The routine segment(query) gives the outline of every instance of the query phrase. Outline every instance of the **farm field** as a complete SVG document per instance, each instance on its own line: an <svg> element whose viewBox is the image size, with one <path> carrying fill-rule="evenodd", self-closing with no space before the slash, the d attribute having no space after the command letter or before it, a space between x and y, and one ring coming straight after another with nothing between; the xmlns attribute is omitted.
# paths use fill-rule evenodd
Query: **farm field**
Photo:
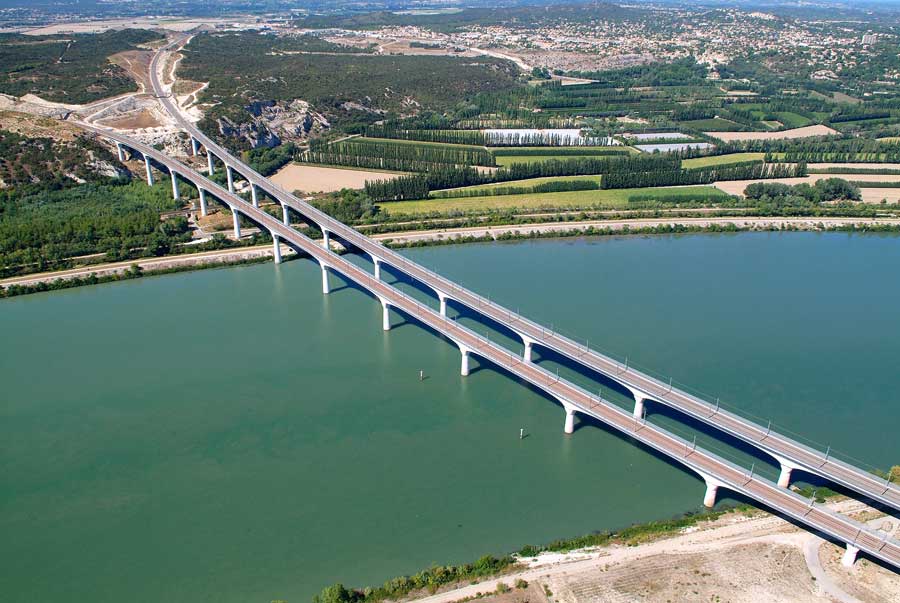
<svg viewBox="0 0 900 603"><path fill-rule="evenodd" d="M275 183L289 191L302 191L306 193L327 192L334 192L345 188L360 189L364 187L366 181L383 180L390 180L405 174L400 173L350 169L338 167L325 167L305 164L289 163L269 178Z"/></svg>
<svg viewBox="0 0 900 603"><path fill-rule="evenodd" d="M708 119L683 121L679 122L683 126L697 130L724 131L733 131L741 129L743 126L730 120L719 118L710 118Z"/></svg>
<svg viewBox="0 0 900 603"><path fill-rule="evenodd" d="M727 165L749 161L761 161L765 158L765 153L759 152L748 152L744 153L738 153L688 159L682 160L682 167L687 168L699 168L703 167Z"/></svg>
<svg viewBox="0 0 900 603"><path fill-rule="evenodd" d="M382 203L378 204L382 211L390 215L413 214L426 214L446 212L466 212L516 208L523 209L564 208L571 209L578 208L619 209L627 207L630 195L654 193L683 196L687 201L692 196L706 196L716 193L717 188L710 186L686 186L684 187L665 187L580 191L442 199L433 199Z"/></svg>
<svg viewBox="0 0 900 603"><path fill-rule="evenodd" d="M436 193L454 191L470 191L509 187L532 187L541 184L552 182L591 181L595 181L599 183L601 179L601 175L581 175L579 176L554 176L533 178L518 180L501 182L448 189L444 189L441 191L433 191Z"/></svg>
<svg viewBox="0 0 900 603"><path fill-rule="evenodd" d="M797 113L784 111L774 113L782 124L787 128L798 128L810 125L813 121Z"/></svg>
<svg viewBox="0 0 900 603"><path fill-rule="evenodd" d="M552 160L557 160L564 161L570 159L611 157L608 155L598 154L587 152L583 154L573 155L572 154L560 155L504 155L496 157L497 166L507 166L516 163L537 163Z"/></svg>
<svg viewBox="0 0 900 603"><path fill-rule="evenodd" d="M710 131L705 134L714 137L726 142L752 140L771 140L792 139L821 136L826 136L838 134L837 131L823 125L814 125L805 127L773 132L718 132Z"/></svg>
<svg viewBox="0 0 900 603"><path fill-rule="evenodd" d="M401 144L440 149L445 147L476 150L482 150L486 147L475 145L471 145L454 143L421 141L367 136L358 136L345 139L349 142L358 142L374 144Z"/></svg>

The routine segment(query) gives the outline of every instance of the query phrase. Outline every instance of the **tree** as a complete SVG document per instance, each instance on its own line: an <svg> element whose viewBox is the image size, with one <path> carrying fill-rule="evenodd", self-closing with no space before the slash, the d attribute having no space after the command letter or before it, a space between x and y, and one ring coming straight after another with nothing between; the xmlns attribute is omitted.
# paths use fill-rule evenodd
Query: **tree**
<svg viewBox="0 0 900 603"><path fill-rule="evenodd" d="M314 597L314 603L351 603L358 598L341 584L337 583L322 590L320 594Z"/></svg>

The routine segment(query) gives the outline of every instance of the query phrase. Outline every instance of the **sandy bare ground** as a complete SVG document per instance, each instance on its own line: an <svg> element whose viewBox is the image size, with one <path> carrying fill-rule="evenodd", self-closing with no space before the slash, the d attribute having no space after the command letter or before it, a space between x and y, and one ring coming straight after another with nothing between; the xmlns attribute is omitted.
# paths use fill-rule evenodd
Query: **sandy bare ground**
<svg viewBox="0 0 900 603"><path fill-rule="evenodd" d="M329 192L339 191L345 188L358 189L363 188L366 181L391 180L399 177L404 174L348 169L332 168L290 163L271 176L270 180L287 190L292 191L299 190L306 193Z"/></svg>
<svg viewBox="0 0 900 603"><path fill-rule="evenodd" d="M717 138L726 142L749 140L769 140L790 139L839 134L838 132L823 125L813 125L809 126L775 132L706 132L707 135Z"/></svg>
<svg viewBox="0 0 900 603"><path fill-rule="evenodd" d="M51 282L58 279L66 280L95 274L97 277L123 273L129 270L132 265L137 265L146 271L155 271L184 266L199 266L215 264L226 264L259 257L268 257L273 255L272 244L234 249L230 249L155 258L140 259L128 261L100 264L67 270L34 274L0 280L0 286L5 288L11 285L32 285L41 282ZM282 245L282 252L285 256L293 252L287 247Z"/></svg>
<svg viewBox="0 0 900 603"><path fill-rule="evenodd" d="M826 163L807 163L809 169L839 169L843 168L856 169L879 170L900 170L900 163ZM852 180L860 180L861 174L844 174L843 177Z"/></svg>
<svg viewBox="0 0 900 603"><path fill-rule="evenodd" d="M862 182L900 182L900 175L862 174L815 174L804 177L755 180L742 180L715 182L714 186L729 194L742 196L748 185L758 182L774 183L774 182L792 185L803 183L813 184L820 180L830 178L839 178ZM862 201L866 203L880 203L884 198L890 203L897 203L900 198L900 188L869 188L861 187Z"/></svg>
<svg viewBox="0 0 900 603"><path fill-rule="evenodd" d="M502 235L511 234L527 235L531 233L546 234L569 232L577 230L598 229L608 228L614 231L621 231L675 225L703 228L718 226L733 225L740 229L757 230L788 229L813 230L852 225L862 226L891 224L900 226L900 218L880 218L876 219L852 218L736 217L698 217L694 218L666 218L559 222L461 228L381 234L371 238L401 242L444 240L451 240L463 237L472 237L481 238L490 236L495 239Z"/></svg>
<svg viewBox="0 0 900 603"><path fill-rule="evenodd" d="M449 603L495 591L499 581L511 586L517 578L552 592L550 599L558 603L722 601L737 603L817 603L836 600L863 601L878 603L896 602L900 596L900 576L863 559L849 570L839 565L842 550L773 516L756 511L749 516L739 513L728 514L716 521L689 528L677 536L631 547L618 545L570 552L566 554L547 554L523 560L528 568L516 573L418 599L419 603ZM815 579L803 552L811 546L818 557L813 564L828 580ZM859 512L865 507L856 501L842 501L831 506L843 512ZM483 602L497 603L498 598L488 595Z"/></svg>

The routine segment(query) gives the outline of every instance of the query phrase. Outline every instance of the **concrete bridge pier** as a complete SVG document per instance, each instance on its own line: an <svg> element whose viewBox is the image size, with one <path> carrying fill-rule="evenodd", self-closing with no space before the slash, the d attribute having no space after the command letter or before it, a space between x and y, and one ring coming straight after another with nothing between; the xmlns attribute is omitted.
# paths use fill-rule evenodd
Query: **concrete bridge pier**
<svg viewBox="0 0 900 603"><path fill-rule="evenodd" d="M536 342L532 339L527 337L520 334L520 338L522 339L524 345L523 358L523 362L533 362L533 347Z"/></svg>
<svg viewBox="0 0 900 603"><path fill-rule="evenodd" d="M286 227L290 225L289 210L287 205L282 203L282 207L283 223Z"/></svg>
<svg viewBox="0 0 900 603"><path fill-rule="evenodd" d="M232 207L233 222L234 234L235 239L238 240L241 238L240 222L240 218L239 213L236 208Z"/></svg>
<svg viewBox="0 0 900 603"><path fill-rule="evenodd" d="M282 262L281 247L280 239L278 235L272 232L273 244L273 252L274 260L275 264L279 264Z"/></svg>
<svg viewBox="0 0 900 603"><path fill-rule="evenodd" d="M327 250L331 249L330 248L330 235L329 231L323 228L322 230L323 236L323 247Z"/></svg>
<svg viewBox="0 0 900 603"><path fill-rule="evenodd" d="M208 215L208 211L206 197L206 191L202 188L198 188L199 194L201 212L201 216L205 217Z"/></svg>
<svg viewBox="0 0 900 603"><path fill-rule="evenodd" d="M383 331L389 331L391 328L389 309L389 305L386 300L379 298L381 302L383 310Z"/></svg>
<svg viewBox="0 0 900 603"><path fill-rule="evenodd" d="M564 426L564 434L572 434L574 431L574 420L575 416L576 408L564 402L563 404L566 414Z"/></svg>
<svg viewBox="0 0 900 603"><path fill-rule="evenodd" d="M212 176L215 172L214 168L213 153L207 149L207 156L208 174Z"/></svg>
<svg viewBox="0 0 900 603"><path fill-rule="evenodd" d="M726 485L710 476L702 475L706 485L706 489L703 502L704 506L708 508L713 508L716 502L717 491L719 487L723 487Z"/></svg>
<svg viewBox="0 0 900 603"><path fill-rule="evenodd" d="M115 142L117 150L118 158L120 162L124 162L125 158L124 149L122 144L118 142Z"/></svg>
<svg viewBox="0 0 900 603"><path fill-rule="evenodd" d="M445 317L447 316L447 300L448 300L447 296L439 292L438 295L440 303L440 314Z"/></svg>
<svg viewBox="0 0 900 603"><path fill-rule="evenodd" d="M373 256L374 271L374 275L377 280L381 281L381 261Z"/></svg>
<svg viewBox="0 0 900 603"><path fill-rule="evenodd" d="M847 543L845 552L842 557L841 562L843 566L848 568L853 566L855 562L859 552L859 548L857 546Z"/></svg>
<svg viewBox="0 0 900 603"><path fill-rule="evenodd" d="M323 294L329 294L330 290L328 274L328 268L325 264L320 262L322 273L322 290Z"/></svg>
<svg viewBox="0 0 900 603"><path fill-rule="evenodd" d="M154 183L153 178L152 170L150 162L150 156L144 155L145 168L147 181L149 186L153 186Z"/></svg>
<svg viewBox="0 0 900 603"><path fill-rule="evenodd" d="M633 416L638 419L641 419L644 415L645 403L650 397L641 391L625 386L631 393L635 400L635 404L633 408Z"/></svg>
<svg viewBox="0 0 900 603"><path fill-rule="evenodd" d="M461 357L461 376L469 376L469 362L470 350L465 347L460 345Z"/></svg>
<svg viewBox="0 0 900 603"><path fill-rule="evenodd" d="M191 136L191 143L192 155L196 157L199 153L199 143L195 137Z"/></svg>
<svg viewBox="0 0 900 603"><path fill-rule="evenodd" d="M180 196L177 179L177 174L175 170L170 168L170 174L172 183L172 187L173 197L175 200L179 200Z"/></svg>
<svg viewBox="0 0 900 603"><path fill-rule="evenodd" d="M250 184L251 192L252 203L254 207L259 207L258 195L258 191L257 186L253 183Z"/></svg>
<svg viewBox="0 0 900 603"><path fill-rule="evenodd" d="M226 164L227 182L228 187L228 191L233 194L235 191L234 185L233 170L231 166Z"/></svg>
<svg viewBox="0 0 900 603"><path fill-rule="evenodd" d="M797 465L787 460L776 456L776 460L780 463L780 473L777 481L777 485L782 488L789 488L792 471L795 469L802 469Z"/></svg>

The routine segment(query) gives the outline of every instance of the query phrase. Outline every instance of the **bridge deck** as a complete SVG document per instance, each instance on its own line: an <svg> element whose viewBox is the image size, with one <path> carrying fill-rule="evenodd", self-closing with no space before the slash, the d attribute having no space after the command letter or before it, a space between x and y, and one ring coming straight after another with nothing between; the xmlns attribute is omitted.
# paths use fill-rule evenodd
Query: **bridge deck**
<svg viewBox="0 0 900 603"><path fill-rule="evenodd" d="M322 212L260 175L209 138L184 117L172 100L163 94L165 90L158 79L158 52L151 64L152 82L161 102L182 128L245 178L281 203L293 209L373 257L404 272L458 302L477 310L507 328L643 394L648 398L663 403L715 428L719 429L803 470L825 477L849 489L900 511L900 488L869 472L799 442L775 430L765 427L682 390L628 367L607 356L524 317L427 269Z"/></svg>
<svg viewBox="0 0 900 603"><path fill-rule="evenodd" d="M872 556L900 569L900 543L886 535L882 537L868 526L832 511L752 473L655 425L637 419L617 406L598 397L501 347L407 295L317 243L177 161L150 147L113 132L89 127L92 131L143 153L252 219L276 236L363 287L387 304L428 326L471 352L548 393L552 397L610 426L688 467L706 479L744 495L801 523L843 542L852 544Z"/></svg>

